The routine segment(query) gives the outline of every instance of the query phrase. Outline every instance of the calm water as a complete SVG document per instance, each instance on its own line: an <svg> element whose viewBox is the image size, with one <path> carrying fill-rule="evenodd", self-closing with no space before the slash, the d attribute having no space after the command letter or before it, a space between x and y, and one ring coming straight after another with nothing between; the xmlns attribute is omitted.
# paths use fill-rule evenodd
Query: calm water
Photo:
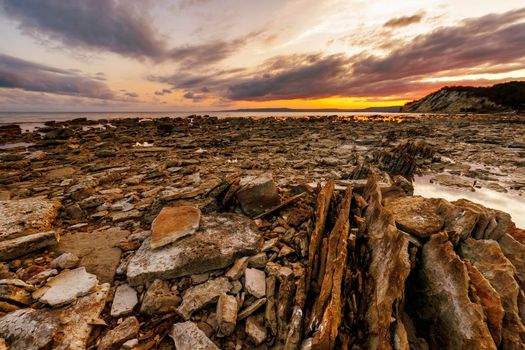
<svg viewBox="0 0 525 350"><path fill-rule="evenodd" d="M215 116L220 118L239 117L247 117L260 118L273 116L274 117L293 117L337 115L344 116L361 115L365 116L376 115L392 115L390 116L400 115L407 116L406 114L394 113L360 112L343 113L334 111L332 112L223 112L206 111L202 112L92 112L88 113L84 112L37 113L27 112L20 113L18 112L0 112L0 124L19 124L24 131L31 131L38 127L42 126L45 121L64 121L76 118L86 118L89 120L133 118L153 119L167 117L186 117L193 114ZM409 116L419 116L417 114Z"/></svg>
<svg viewBox="0 0 525 350"><path fill-rule="evenodd" d="M525 198L515 193L504 193L498 192L485 188L476 188L474 192L464 189L442 186L428 181L428 177L425 176L421 177L416 177L414 183L414 195L418 195L429 198L442 198L452 202L463 198L482 205L486 207L503 211L509 213L517 227L525 230Z"/></svg>

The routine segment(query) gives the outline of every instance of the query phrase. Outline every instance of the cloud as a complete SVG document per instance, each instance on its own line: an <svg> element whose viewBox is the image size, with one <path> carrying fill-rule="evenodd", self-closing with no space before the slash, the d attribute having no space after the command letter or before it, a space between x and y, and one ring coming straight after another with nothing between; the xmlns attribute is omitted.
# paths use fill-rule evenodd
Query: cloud
<svg viewBox="0 0 525 350"><path fill-rule="evenodd" d="M158 96L164 96L164 95L172 93L172 90L170 89L163 89L161 90L155 91L154 94Z"/></svg>
<svg viewBox="0 0 525 350"><path fill-rule="evenodd" d="M63 95L85 97L100 99L112 99L116 98L115 94L110 90L106 84L98 80L82 75L76 71L66 70L27 61L7 55L0 54L0 88L15 89L20 89L28 91L41 92Z"/></svg>
<svg viewBox="0 0 525 350"><path fill-rule="evenodd" d="M139 95L137 93L130 91L125 90L121 90L121 91L125 97L132 98L137 98Z"/></svg>
<svg viewBox="0 0 525 350"><path fill-rule="evenodd" d="M215 41L207 43L170 48L164 38L152 24L153 20L146 15L146 5L136 2L109 0L45 0L0 0L1 7L8 17L17 21L22 31L35 37L62 43L67 47L72 47L91 50L106 51L137 59L150 59L156 62L167 61L174 61L185 67L199 67L219 62L232 54L238 49L245 44L250 35L230 41ZM185 1L189 4L202 1Z"/></svg>
<svg viewBox="0 0 525 350"><path fill-rule="evenodd" d="M187 92L182 96L187 99L191 99L194 103L197 102L199 102L207 98L203 95L199 95L192 92Z"/></svg>
<svg viewBox="0 0 525 350"><path fill-rule="evenodd" d="M409 25L421 22L425 15L425 12L420 12L410 16L405 16L393 18L384 23L383 27L387 27L394 28L409 26Z"/></svg>
<svg viewBox="0 0 525 350"><path fill-rule="evenodd" d="M482 72L502 71L503 67L508 67L508 72L525 67L523 59L525 55L525 8L501 14L493 14L464 21L455 26L439 28L427 34L415 37L411 42L390 52L385 56L376 56L365 52L352 56L341 54L324 55L320 54L311 54L280 56L267 61L251 72L242 71L233 75L186 76L175 84L184 84L186 88L196 89L203 86L207 86L220 96L233 100L263 101L302 98L308 99L330 97L405 96L409 94L420 94L422 89L437 87L445 83L425 83L425 78L437 75L449 76L470 74Z"/></svg>
<svg viewBox="0 0 525 350"><path fill-rule="evenodd" d="M147 19L136 6L132 6L127 2L118 2L111 0L70 0L66 1L58 0L2 0L4 11L9 17L18 21L21 29L32 35L44 34L51 39L56 40L70 46L111 51L125 56L158 58L164 54L165 43Z"/></svg>

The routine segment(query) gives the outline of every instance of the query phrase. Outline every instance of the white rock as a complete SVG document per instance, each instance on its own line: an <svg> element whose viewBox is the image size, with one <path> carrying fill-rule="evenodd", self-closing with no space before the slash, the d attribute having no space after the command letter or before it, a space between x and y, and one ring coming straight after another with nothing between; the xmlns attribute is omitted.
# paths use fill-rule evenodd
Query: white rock
<svg viewBox="0 0 525 350"><path fill-rule="evenodd" d="M57 276L49 280L46 285L33 293L33 298L52 306L59 306L71 303L79 297L86 295L94 289L98 283L98 280L96 276L87 272L84 267L80 267L73 270L64 271Z"/></svg>
<svg viewBox="0 0 525 350"><path fill-rule="evenodd" d="M267 332L266 328L258 317L254 316L251 316L247 318L245 326L245 331L247 335L256 345L260 345L263 341L264 342L267 337Z"/></svg>
<svg viewBox="0 0 525 350"><path fill-rule="evenodd" d="M77 266L79 262L79 257L72 253L67 252L62 254L56 258L50 263L50 267L52 268L69 269L73 268Z"/></svg>
<svg viewBox="0 0 525 350"><path fill-rule="evenodd" d="M220 277L187 289L183 297L183 302L176 311L186 320L189 320L192 314L196 311L208 305L216 302L221 294L231 291L232 286L225 277Z"/></svg>
<svg viewBox="0 0 525 350"><path fill-rule="evenodd" d="M216 313L216 317L219 329L223 335L228 335L232 334L235 329L237 320L238 303L234 296L224 293L220 295L218 300Z"/></svg>
<svg viewBox="0 0 525 350"><path fill-rule="evenodd" d="M266 294L266 283L265 279L266 277L264 271L259 270L255 269L247 268L245 272L245 287L246 291L258 299L264 297Z"/></svg>
<svg viewBox="0 0 525 350"><path fill-rule="evenodd" d="M138 303L138 298L137 293L134 288L130 287L128 284L124 284L117 287L113 301L110 313L112 317L117 317L126 316L132 313L133 309Z"/></svg>
<svg viewBox="0 0 525 350"><path fill-rule="evenodd" d="M207 337L205 333L196 326L196 324L190 321L174 324L172 331L170 335L173 339L177 350L219 350L219 348Z"/></svg>

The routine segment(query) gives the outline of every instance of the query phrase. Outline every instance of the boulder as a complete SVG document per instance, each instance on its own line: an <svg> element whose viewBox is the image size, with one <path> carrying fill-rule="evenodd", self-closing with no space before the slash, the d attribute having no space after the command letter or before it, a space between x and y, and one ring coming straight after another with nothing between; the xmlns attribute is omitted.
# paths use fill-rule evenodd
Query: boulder
<svg viewBox="0 0 525 350"><path fill-rule="evenodd" d="M146 239L130 261L127 270L128 282L132 285L138 285L156 279L170 279L194 274L198 274L226 267L232 264L238 257L257 253L262 243L260 232L252 221L241 215L226 213L224 214L212 214L203 216L200 228L197 232L174 243L157 249L151 249L150 238Z"/></svg>
<svg viewBox="0 0 525 350"><path fill-rule="evenodd" d="M276 206L280 205L281 201L277 187L274 182L271 174L266 174L256 178L246 178L241 180L242 187L237 191L236 196L240 204L242 210L247 216L254 217Z"/></svg>
<svg viewBox="0 0 525 350"><path fill-rule="evenodd" d="M199 226L201 214L200 210L198 208L187 206L181 206L177 207L164 207L152 223L151 234L151 248L155 249L177 241L177 240L195 233Z"/></svg>
<svg viewBox="0 0 525 350"><path fill-rule="evenodd" d="M73 268L77 266L80 260L79 257L72 253L67 252L62 254L56 258L50 263L50 267L52 268L59 269L69 269Z"/></svg>

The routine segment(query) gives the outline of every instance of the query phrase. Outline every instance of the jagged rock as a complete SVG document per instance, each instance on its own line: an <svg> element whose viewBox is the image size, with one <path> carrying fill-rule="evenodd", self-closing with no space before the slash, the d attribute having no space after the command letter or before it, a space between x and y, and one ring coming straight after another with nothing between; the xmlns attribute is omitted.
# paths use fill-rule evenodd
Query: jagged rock
<svg viewBox="0 0 525 350"><path fill-rule="evenodd" d="M117 317L126 316L132 313L134 308L138 303L137 292L133 288L126 284L124 284L117 287L113 301L110 313L112 317Z"/></svg>
<svg viewBox="0 0 525 350"><path fill-rule="evenodd" d="M212 214L203 216L200 228L194 235L187 237L173 244L152 250L149 239L145 240L128 265L127 272L128 281L132 285L137 285L153 279L168 279L211 271L223 268L233 263L236 257L254 254L260 249L261 243L260 233L252 221L242 216L234 214Z"/></svg>
<svg viewBox="0 0 525 350"><path fill-rule="evenodd" d="M415 294L411 299L415 302L414 310L421 321L419 325L424 333L428 335L429 344L431 348L462 349L497 349L484 319L481 304L472 302L469 297L469 280L467 270L464 264L454 252L453 247L446 234L442 233L433 236L423 247L421 264L418 269Z"/></svg>
<svg viewBox="0 0 525 350"><path fill-rule="evenodd" d="M32 234L20 237L2 241L0 243L0 260L4 260L13 259L27 254L45 247L56 244L58 242L59 238L58 234L52 230L47 232L44 232Z"/></svg>
<svg viewBox="0 0 525 350"><path fill-rule="evenodd" d="M506 231L509 226L510 218L507 214L494 210L485 208L482 206L463 199L451 203L443 199L431 198L416 197L400 197L392 198L386 201L385 207L393 213L396 225L399 229L422 238L428 237L443 230L456 232L462 240L472 236L476 238L486 238L499 239Z"/></svg>
<svg viewBox="0 0 525 350"><path fill-rule="evenodd" d="M26 232L45 231L50 229L51 225L58 215L58 211L61 206L60 202L39 198L27 198L15 200L0 201L0 239L13 238L18 237Z"/></svg>
<svg viewBox="0 0 525 350"><path fill-rule="evenodd" d="M521 289L525 291L525 245L524 245L516 240L509 234L505 234L497 241L503 253L507 259L511 262L514 267L516 271L516 276Z"/></svg>
<svg viewBox="0 0 525 350"><path fill-rule="evenodd" d="M31 289L22 284L13 283L8 280L0 280L0 300L4 302L12 303L17 304L29 306L32 302L31 293ZM23 282L19 280L14 280L13 282L18 281Z"/></svg>
<svg viewBox="0 0 525 350"><path fill-rule="evenodd" d="M493 209L489 209L465 199L461 199L451 203L455 206L464 210L465 215L470 214L471 216L475 216L475 228L471 230L471 234L474 238L481 239L490 239L499 240L507 231L510 226L511 219L509 214ZM467 238L464 235L463 238Z"/></svg>
<svg viewBox="0 0 525 350"><path fill-rule="evenodd" d="M79 257L72 253L63 253L52 261L50 264L51 269L52 268L59 269L70 269L75 267L78 266L79 261L80 261Z"/></svg>
<svg viewBox="0 0 525 350"><path fill-rule="evenodd" d="M267 337L267 331L262 321L262 318L258 316L251 316L247 318L245 326L245 331L249 339L257 346L264 342Z"/></svg>
<svg viewBox="0 0 525 350"><path fill-rule="evenodd" d="M155 249L174 242L186 236L194 234L198 228L201 215L200 211L198 208L186 206L181 206L177 207L164 207L152 223L151 236L151 248Z"/></svg>
<svg viewBox="0 0 525 350"><path fill-rule="evenodd" d="M237 191L236 196L240 204L242 211L248 216L253 217L263 213L268 210L280 205L281 201L277 187L274 182L271 174L267 174L254 178L241 179L241 189Z"/></svg>
<svg viewBox="0 0 525 350"><path fill-rule="evenodd" d="M266 303L267 299L266 298L262 298L257 300L239 312L237 316L237 321L240 321L251 315Z"/></svg>
<svg viewBox="0 0 525 350"><path fill-rule="evenodd" d="M277 335L277 321L275 299L276 278L274 275L270 275L270 276L266 278L266 293L267 301L265 311L265 321L269 328L272 335L275 336Z"/></svg>
<svg viewBox="0 0 525 350"><path fill-rule="evenodd" d="M233 281L237 280L242 277L243 273L244 274L248 264L248 257L243 257L241 258L236 260L232 267L226 272L225 276L229 278L229 280Z"/></svg>
<svg viewBox="0 0 525 350"><path fill-rule="evenodd" d="M247 268L245 271L245 287L246 291L255 297L259 299L265 296L266 290L266 286L265 281L266 277L264 271L259 270L255 269Z"/></svg>
<svg viewBox="0 0 525 350"><path fill-rule="evenodd" d="M140 312L151 316L159 314L174 312L181 303L182 299L177 291L171 289L167 281L155 280L148 289L145 294L141 305Z"/></svg>
<svg viewBox="0 0 525 350"><path fill-rule="evenodd" d="M37 350L42 348L51 343L52 339L60 324L59 318L48 311L44 310L37 310L29 308L15 311L8 314L0 319L0 337L5 338L10 350Z"/></svg>
<svg viewBox="0 0 525 350"><path fill-rule="evenodd" d="M215 279L207 281L207 282L187 289L184 294L182 304L177 308L177 312L186 320L188 320L194 312L204 307L205 306L216 302L221 294L229 292L231 290L232 286L226 277L220 277Z"/></svg>
<svg viewBox="0 0 525 350"><path fill-rule="evenodd" d="M197 327L194 322L189 321L178 323L174 324L172 331L170 335L173 339L177 350L219 350L219 348L208 338L204 332Z"/></svg>
<svg viewBox="0 0 525 350"><path fill-rule="evenodd" d="M103 284L97 286L93 292L78 299L72 304L54 311L59 315L61 325L55 334L53 348L55 350L85 350L88 339L91 332L93 323L99 318L100 314L104 308L109 292L109 284Z"/></svg>
<svg viewBox="0 0 525 350"><path fill-rule="evenodd" d="M38 299L40 302L48 304L52 306L58 306L68 304L76 299L89 293L95 288L98 282L97 278L95 275L88 273L84 267L80 267L73 270L68 270L49 280L46 285L33 293L33 298Z"/></svg>
<svg viewBox="0 0 525 350"><path fill-rule="evenodd" d="M341 293L347 256L347 245L350 226L349 219L352 189L348 188L340 207L335 224L327 238L327 249L326 260L320 262L325 266L323 270L322 277L321 289L312 309L310 324L308 328L310 332L313 332L313 338L312 343L314 347L332 349L335 347L335 341L337 337L342 318L343 301ZM290 327L281 327L279 335L282 340L287 338L286 330ZM278 307L278 317L284 318L282 312L279 312L283 305L282 300ZM281 291L286 289L281 285Z"/></svg>
<svg viewBox="0 0 525 350"><path fill-rule="evenodd" d="M130 316L125 319L118 325L113 329L106 333L100 341L97 350L106 350L119 349L122 344L136 336L139 330L139 322L136 317Z"/></svg>
<svg viewBox="0 0 525 350"><path fill-rule="evenodd" d="M499 347L501 342L502 330L502 323L505 312L503 308L500 296L490 284L483 276L476 267L472 265L469 261L465 261L465 265L467 269L470 281L470 282L474 288L474 292L478 298L483 309L487 324L490 331L496 347Z"/></svg>
<svg viewBox="0 0 525 350"><path fill-rule="evenodd" d="M515 270L512 264L504 255L496 241L490 240L477 240L470 238L461 243L459 252L462 257L469 260L481 273L490 283L499 295L505 312L503 319L501 349L515 349L520 348L525 340L525 328L521 321L518 309L518 296L520 292L518 284L514 278Z"/></svg>
<svg viewBox="0 0 525 350"><path fill-rule="evenodd" d="M220 331L223 335L229 335L233 333L236 327L238 306L237 301L235 297L227 294L226 293L222 293L219 298L217 304L216 315L217 319L218 327Z"/></svg>
<svg viewBox="0 0 525 350"><path fill-rule="evenodd" d="M367 309L365 316L365 320L368 326L368 334L367 343L370 348L379 348L391 346L390 333L395 334L399 332L404 332L404 327L401 321L391 323L391 317L400 318L401 315L397 315L397 305L403 302L405 281L410 271L410 263L408 253L408 238L397 229L391 212L382 206L382 192L376 177L371 177L365 187L364 196L368 203L365 216L368 237L367 246L370 256L370 263L368 269L368 279L367 284L371 286L365 294L369 304L374 306Z"/></svg>
<svg viewBox="0 0 525 350"><path fill-rule="evenodd" d="M129 236L129 231L116 228L112 228L104 231L84 232L75 233L62 236L56 248L59 253L69 252L77 255L80 259L79 265L84 266L87 271L96 275L101 283L112 283L121 258L121 250L117 247L120 242Z"/></svg>

